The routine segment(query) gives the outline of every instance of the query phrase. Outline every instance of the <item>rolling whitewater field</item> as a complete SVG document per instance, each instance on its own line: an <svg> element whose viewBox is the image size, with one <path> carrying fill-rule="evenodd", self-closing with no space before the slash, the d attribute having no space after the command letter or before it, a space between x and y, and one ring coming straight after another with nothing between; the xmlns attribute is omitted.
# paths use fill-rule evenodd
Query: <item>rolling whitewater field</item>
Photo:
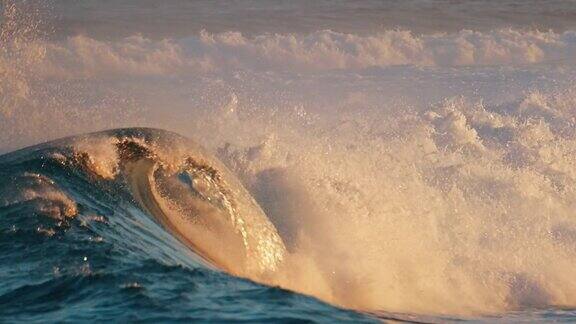
<svg viewBox="0 0 576 324"><path fill-rule="evenodd" d="M0 322L328 322L576 322L576 1L492 0L323 1L65 0L0 0Z"/></svg>

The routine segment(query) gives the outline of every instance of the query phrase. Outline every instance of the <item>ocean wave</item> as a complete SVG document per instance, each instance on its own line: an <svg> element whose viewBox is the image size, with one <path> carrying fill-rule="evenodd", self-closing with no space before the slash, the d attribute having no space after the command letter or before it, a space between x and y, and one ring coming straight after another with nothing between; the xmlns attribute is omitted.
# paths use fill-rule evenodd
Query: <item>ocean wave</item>
<svg viewBox="0 0 576 324"><path fill-rule="evenodd" d="M4 28L0 53L0 148L2 152L59 137L111 128L148 125L173 130L195 138L217 155L222 163L194 145L168 132L146 129L111 131L53 142L0 157L0 242L5 242L10 290L23 282L34 287L40 279L23 277L10 268L26 251L48 283L61 274L72 281L122 269L130 272L137 261L152 259L153 263L219 269L260 282L310 295L337 305L360 310L434 314L492 314L525 309L575 307L576 283L568 270L576 266L576 224L572 213L576 202L576 89L574 85L575 31L562 32L509 29L431 34L392 30L363 35L322 30L306 34L262 34L250 37L235 31L220 33L202 32L194 37L155 39L138 36L109 40L82 35L49 37L37 35L32 28ZM161 295L162 288L139 278L113 281L117 296L155 286ZM226 287L221 301L266 291L261 300L284 291L248 284L242 295ZM161 265L157 280L173 279ZM67 253L60 261L43 262Z"/></svg>
<svg viewBox="0 0 576 324"><path fill-rule="evenodd" d="M155 220L162 224L208 262L232 273L256 278L267 271L274 271L283 258L284 247L274 228L268 221L258 206L225 167L198 146L168 133L143 129L131 129L90 135L46 144L3 156L0 160L4 182L1 190L3 202L0 208L9 210L21 205L31 206L38 213L61 221L77 216L85 197L60 178L72 177L71 181L83 180L87 190L99 191L116 190L124 191L124 196L136 202L135 207L140 208ZM12 190L12 182L16 183L17 190Z"/></svg>

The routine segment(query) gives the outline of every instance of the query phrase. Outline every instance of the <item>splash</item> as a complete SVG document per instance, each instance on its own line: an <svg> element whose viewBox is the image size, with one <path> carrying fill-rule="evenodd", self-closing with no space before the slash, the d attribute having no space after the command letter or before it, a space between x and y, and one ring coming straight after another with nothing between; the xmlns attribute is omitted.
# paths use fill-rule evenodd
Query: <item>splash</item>
<svg viewBox="0 0 576 324"><path fill-rule="evenodd" d="M575 283L566 272L576 261L571 228L576 227L571 210L575 200L572 148L576 143L567 121L572 120L574 96L572 91L548 96L537 92L510 106L491 106L458 98L449 99L423 112L405 116L409 122L399 123L398 119L382 120L358 134L359 125L370 125L363 114L349 116L348 123L336 128L323 129L322 136L307 139L307 145L296 149L290 141L298 142L298 135L284 137L287 142L269 141L246 150L222 149L219 154L241 175L288 243L295 263L279 282L283 286L319 296L336 303L355 308L430 313L491 313L528 307L574 306ZM527 108L545 112L541 117L525 113ZM291 161L279 152L287 152L298 157Z"/></svg>

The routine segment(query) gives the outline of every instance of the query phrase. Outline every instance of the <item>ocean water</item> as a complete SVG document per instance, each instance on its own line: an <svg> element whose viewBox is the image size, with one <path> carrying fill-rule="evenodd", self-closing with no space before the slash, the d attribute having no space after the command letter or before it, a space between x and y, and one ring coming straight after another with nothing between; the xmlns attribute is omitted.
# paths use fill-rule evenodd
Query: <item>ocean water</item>
<svg viewBox="0 0 576 324"><path fill-rule="evenodd" d="M0 33L0 322L187 321L308 322L576 322L576 1L455 1L433 0L381 1L295 1L1 0Z"/></svg>

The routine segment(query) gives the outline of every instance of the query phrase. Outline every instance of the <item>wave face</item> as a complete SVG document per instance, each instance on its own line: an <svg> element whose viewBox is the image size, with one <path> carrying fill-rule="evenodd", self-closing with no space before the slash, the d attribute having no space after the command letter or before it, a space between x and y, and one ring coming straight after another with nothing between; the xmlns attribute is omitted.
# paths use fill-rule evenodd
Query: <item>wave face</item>
<svg viewBox="0 0 576 324"><path fill-rule="evenodd" d="M207 2L176 0L63 1L5 0L0 25L0 152L1 214L0 311L16 319L109 319L118 316L128 319L284 320L368 320L383 317L439 322L455 318L512 321L575 320L576 282L571 270L576 268L576 63L576 7L573 1L443 1L274 1L233 2L227 9ZM198 141L206 150L177 135L156 129L166 129ZM57 138L99 132L51 142Z"/></svg>

